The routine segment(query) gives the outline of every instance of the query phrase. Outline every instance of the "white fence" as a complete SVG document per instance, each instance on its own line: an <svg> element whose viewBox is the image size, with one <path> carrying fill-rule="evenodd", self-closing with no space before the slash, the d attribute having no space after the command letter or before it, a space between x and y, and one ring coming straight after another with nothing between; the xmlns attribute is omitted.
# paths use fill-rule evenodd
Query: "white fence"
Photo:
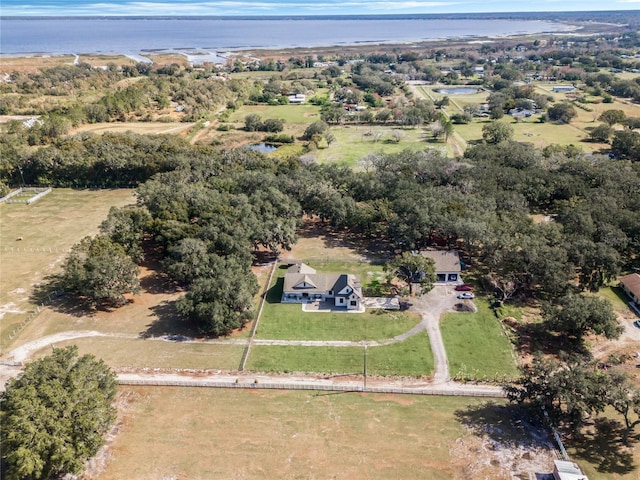
<svg viewBox="0 0 640 480"><path fill-rule="evenodd" d="M387 393L392 394L424 395L481 397L494 398L503 398L505 394L494 393L483 391L467 391L460 389L450 389L444 388L440 389L394 388L363 386L358 387L335 385L323 385L292 383L267 383L240 381L235 383L229 382L198 380L200 381L190 380L128 379L119 379L118 384L123 385L137 386L135 385L154 386L183 387L218 388L264 389L279 390L305 390L347 392Z"/></svg>
<svg viewBox="0 0 640 480"><path fill-rule="evenodd" d="M19 204L25 204L29 205L38 200L52 191L52 188L42 188L34 187L32 188L22 187L14 191L4 197L0 198L0 203L3 202L10 204L14 203Z"/></svg>

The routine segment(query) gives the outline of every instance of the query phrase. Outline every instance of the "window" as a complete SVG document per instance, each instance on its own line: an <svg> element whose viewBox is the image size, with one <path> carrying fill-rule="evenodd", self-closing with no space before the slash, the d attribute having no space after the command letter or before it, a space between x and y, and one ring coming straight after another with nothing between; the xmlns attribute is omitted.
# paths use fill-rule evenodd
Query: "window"
<svg viewBox="0 0 640 480"><path fill-rule="evenodd" d="M351 300L350 305L355 307L356 305L357 307L357 301L352 301Z"/></svg>

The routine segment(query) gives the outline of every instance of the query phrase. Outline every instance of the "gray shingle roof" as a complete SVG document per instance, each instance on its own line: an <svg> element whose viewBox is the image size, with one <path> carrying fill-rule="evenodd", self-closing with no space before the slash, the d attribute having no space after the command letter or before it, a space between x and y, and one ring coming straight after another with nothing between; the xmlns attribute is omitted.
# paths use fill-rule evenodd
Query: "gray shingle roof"
<svg viewBox="0 0 640 480"><path fill-rule="evenodd" d="M434 260L436 273L441 272L461 272L461 266L458 250L424 250L419 253L426 257Z"/></svg>

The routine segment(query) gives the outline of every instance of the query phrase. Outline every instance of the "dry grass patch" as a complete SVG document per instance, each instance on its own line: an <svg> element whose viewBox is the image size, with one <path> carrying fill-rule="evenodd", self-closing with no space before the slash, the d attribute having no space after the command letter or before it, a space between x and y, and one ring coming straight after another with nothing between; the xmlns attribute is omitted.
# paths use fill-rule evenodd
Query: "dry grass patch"
<svg viewBox="0 0 640 480"><path fill-rule="evenodd" d="M185 67L189 66L189 62L185 54L177 53L163 53L159 54L144 54L145 57L151 59L156 65L160 65L175 64Z"/></svg>
<svg viewBox="0 0 640 480"><path fill-rule="evenodd" d="M73 130L70 134L74 134L84 132L89 132L99 134L107 132L116 133L132 132L139 134L178 134L185 133L194 125L193 123L171 122L125 122L121 123L105 123L85 124Z"/></svg>
<svg viewBox="0 0 640 480"><path fill-rule="evenodd" d="M124 55L116 54L112 55L104 54L81 54L79 60L79 61L83 63L87 63L94 67L100 67L107 66L110 64L114 64L118 66L125 66L123 65L133 66L138 62Z"/></svg>
<svg viewBox="0 0 640 480"><path fill-rule="evenodd" d="M55 347L65 347L69 345L77 345L80 354L91 354L104 360L110 367L117 368L133 367L138 368L183 369L212 370L238 370L245 347L241 345L230 345L210 344L202 342L197 343L151 339L106 337L87 337L56 343ZM38 358L51 353L51 346L47 346L35 353L32 358Z"/></svg>
<svg viewBox="0 0 640 480"><path fill-rule="evenodd" d="M17 72L26 73L31 73L39 71L40 69L49 68L65 65L73 65L75 59L74 55L46 56L31 55L33 56L17 57L12 57L2 56L2 60L0 63L0 72L5 73Z"/></svg>
<svg viewBox="0 0 640 480"><path fill-rule="evenodd" d="M457 439L468 434L455 417L455 411L478 405L480 400L464 398L426 397L397 397L372 395L277 391L259 391L175 388L125 388L134 400L125 413L119 434L110 447L110 459L104 472L96 478L103 480L127 478L146 479L169 478L277 478L281 479L310 478L362 479L415 478L443 479L462 478L465 458L456 458L450 453Z"/></svg>

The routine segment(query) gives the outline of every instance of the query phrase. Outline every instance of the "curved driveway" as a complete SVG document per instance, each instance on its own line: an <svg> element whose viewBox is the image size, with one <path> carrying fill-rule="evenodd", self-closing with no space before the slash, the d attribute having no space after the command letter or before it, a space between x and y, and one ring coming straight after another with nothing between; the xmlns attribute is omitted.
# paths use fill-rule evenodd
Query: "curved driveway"
<svg viewBox="0 0 640 480"><path fill-rule="evenodd" d="M285 345L349 347L366 345L372 347L398 343L424 330L428 332L435 363L434 377L432 382L414 379L393 380L376 378L369 381L366 391L422 394L455 395L504 396L501 387L482 385L456 384L450 380L447 358L439 327L439 321L442 314L452 310L458 301L452 286L436 286L433 290L422 296L410 299L410 310L419 313L422 318L421 322L407 332L385 340L364 342L346 341L321 341L253 339L255 345ZM169 372L150 372L146 369L135 369L118 372L119 383L132 384L231 387L278 388L331 390L363 390L361 381L338 376L325 376L311 375L297 376L266 374L259 375L216 371L203 373ZM63 341L89 337L110 337L140 339L140 335L130 334L107 333L95 331L74 331L55 334L27 343L10 351L0 369L0 390L8 378L19 375L21 364L39 349ZM190 343L230 344L247 345L250 339L230 339L198 341L183 337L164 336L145 340L175 341Z"/></svg>

